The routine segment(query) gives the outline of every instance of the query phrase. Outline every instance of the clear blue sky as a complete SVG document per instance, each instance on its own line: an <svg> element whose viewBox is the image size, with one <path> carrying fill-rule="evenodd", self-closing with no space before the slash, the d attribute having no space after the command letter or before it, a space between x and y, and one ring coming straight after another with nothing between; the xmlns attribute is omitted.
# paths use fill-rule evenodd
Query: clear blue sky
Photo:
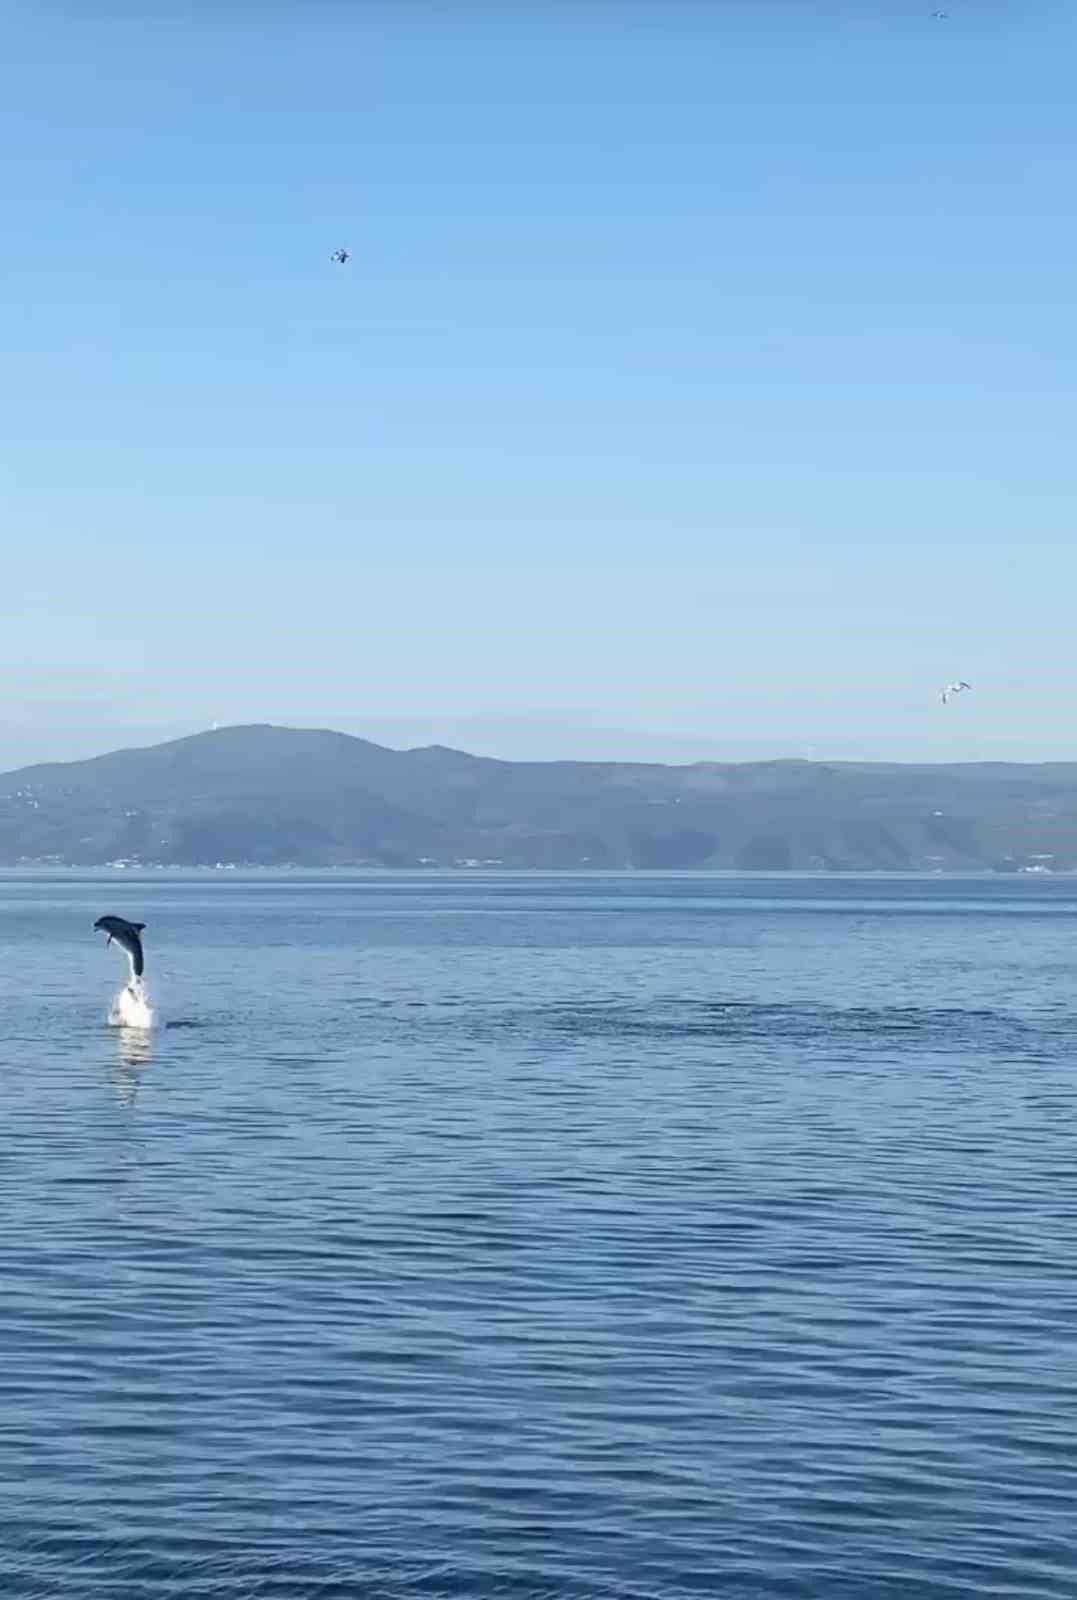
<svg viewBox="0 0 1077 1600"><path fill-rule="evenodd" d="M0 718L60 754L111 742L117 725L156 729L243 720L330 721L381 736L467 727L496 754L581 754L581 724L613 731L617 751L705 753L977 759L1075 756L1075 491L1077 10L1065 0L938 0L878 0L393 4L8 0L0 81L0 159L5 203L0 478L6 539ZM958 674L975 689L943 711L936 688Z"/></svg>

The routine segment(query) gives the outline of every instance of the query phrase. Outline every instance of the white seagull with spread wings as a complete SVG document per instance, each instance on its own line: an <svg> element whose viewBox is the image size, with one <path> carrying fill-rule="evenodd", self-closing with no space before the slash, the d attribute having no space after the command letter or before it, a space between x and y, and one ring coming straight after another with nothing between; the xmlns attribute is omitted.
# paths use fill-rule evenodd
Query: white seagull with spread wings
<svg viewBox="0 0 1077 1600"><path fill-rule="evenodd" d="M950 684L942 691L940 697L943 704L947 704L951 697L971 688L971 685L965 681L961 680Z"/></svg>

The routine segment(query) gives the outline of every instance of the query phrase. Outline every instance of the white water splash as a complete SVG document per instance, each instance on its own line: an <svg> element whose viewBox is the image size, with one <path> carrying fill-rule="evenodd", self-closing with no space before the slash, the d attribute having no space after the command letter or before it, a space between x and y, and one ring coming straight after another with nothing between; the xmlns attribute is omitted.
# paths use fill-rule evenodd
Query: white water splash
<svg viewBox="0 0 1077 1600"><path fill-rule="evenodd" d="M141 978L132 978L131 982L113 998L108 1020L110 1026L141 1029L149 1029L154 1026L155 1014Z"/></svg>

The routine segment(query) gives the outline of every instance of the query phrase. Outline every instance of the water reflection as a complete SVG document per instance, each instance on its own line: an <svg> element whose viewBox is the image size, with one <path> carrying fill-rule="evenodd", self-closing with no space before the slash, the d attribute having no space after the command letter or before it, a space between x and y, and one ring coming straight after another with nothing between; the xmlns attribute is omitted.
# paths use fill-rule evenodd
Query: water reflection
<svg viewBox="0 0 1077 1600"><path fill-rule="evenodd" d="M122 1027L115 1029L117 1055L113 1067L113 1079L119 1101L126 1106L133 1105L138 1093L144 1073L156 1055L156 1035L154 1030Z"/></svg>

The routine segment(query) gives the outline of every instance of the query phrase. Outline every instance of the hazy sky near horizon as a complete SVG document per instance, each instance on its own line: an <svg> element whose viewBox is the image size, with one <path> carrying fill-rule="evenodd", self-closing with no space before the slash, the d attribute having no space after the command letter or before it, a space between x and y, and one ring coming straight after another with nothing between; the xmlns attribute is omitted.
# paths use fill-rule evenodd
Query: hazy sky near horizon
<svg viewBox="0 0 1077 1600"><path fill-rule="evenodd" d="M871 0L394 4L7 0L0 82L0 154L8 238L0 321L5 368L0 421L7 619L0 642L0 765L229 721L314 721L412 742L448 735L506 756L582 754L593 723L597 754L804 755L890 759L1043 759L1073 756L1077 227L1072 207L1077 11L1063 0L948 0ZM956 674L974 691L943 709L937 690Z"/></svg>

